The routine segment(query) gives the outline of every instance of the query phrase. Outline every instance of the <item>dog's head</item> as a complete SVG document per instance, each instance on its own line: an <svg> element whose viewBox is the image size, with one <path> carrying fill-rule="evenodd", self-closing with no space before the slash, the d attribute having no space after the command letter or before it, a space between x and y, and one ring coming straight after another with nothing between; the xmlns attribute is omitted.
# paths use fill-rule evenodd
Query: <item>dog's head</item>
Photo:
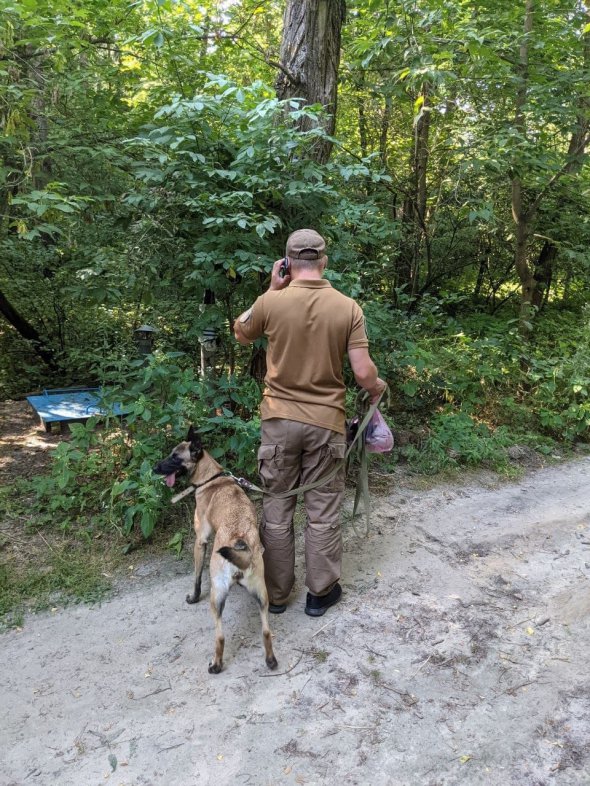
<svg viewBox="0 0 590 786"><path fill-rule="evenodd" d="M178 444L172 451L169 456L156 464L153 471L157 474L165 476L166 485L170 487L174 486L177 475L189 474L193 471L196 465L203 455L203 449L200 437L191 424L186 440Z"/></svg>

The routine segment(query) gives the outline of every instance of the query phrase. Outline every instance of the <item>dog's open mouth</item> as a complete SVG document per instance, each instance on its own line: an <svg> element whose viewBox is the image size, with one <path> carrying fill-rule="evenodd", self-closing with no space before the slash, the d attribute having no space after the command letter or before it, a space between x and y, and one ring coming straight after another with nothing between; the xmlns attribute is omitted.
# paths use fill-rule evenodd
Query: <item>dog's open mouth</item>
<svg viewBox="0 0 590 786"><path fill-rule="evenodd" d="M157 463L153 469L154 472L164 477L167 487L171 488L175 485L176 477L187 474L187 470L182 460L176 456L172 455L166 459Z"/></svg>

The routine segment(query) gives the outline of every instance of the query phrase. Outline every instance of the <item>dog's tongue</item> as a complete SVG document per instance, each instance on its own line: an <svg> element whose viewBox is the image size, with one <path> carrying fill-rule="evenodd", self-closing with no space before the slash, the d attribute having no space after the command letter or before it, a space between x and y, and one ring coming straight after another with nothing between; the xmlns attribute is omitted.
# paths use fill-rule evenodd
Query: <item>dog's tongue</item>
<svg viewBox="0 0 590 786"><path fill-rule="evenodd" d="M175 480L175 473L170 473L172 474L167 475L165 479L166 485L171 488L174 486Z"/></svg>

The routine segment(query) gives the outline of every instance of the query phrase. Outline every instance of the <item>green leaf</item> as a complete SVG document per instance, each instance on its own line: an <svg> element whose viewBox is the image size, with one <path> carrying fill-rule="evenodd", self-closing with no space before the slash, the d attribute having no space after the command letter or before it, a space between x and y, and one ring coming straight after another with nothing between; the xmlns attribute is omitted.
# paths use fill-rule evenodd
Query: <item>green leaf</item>
<svg viewBox="0 0 590 786"><path fill-rule="evenodd" d="M153 532L155 527L155 516L152 512L148 510L144 510L141 515L140 526L144 538L149 538Z"/></svg>

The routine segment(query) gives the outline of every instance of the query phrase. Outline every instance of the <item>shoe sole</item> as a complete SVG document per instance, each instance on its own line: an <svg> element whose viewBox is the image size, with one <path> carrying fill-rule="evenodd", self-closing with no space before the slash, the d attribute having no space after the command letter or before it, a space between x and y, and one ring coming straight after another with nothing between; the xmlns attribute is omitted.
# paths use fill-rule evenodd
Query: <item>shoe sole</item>
<svg viewBox="0 0 590 786"><path fill-rule="evenodd" d="M327 606L320 609L308 609L306 606L304 609L305 614L312 617L318 617L323 616L330 606ZM333 605L335 604L330 604Z"/></svg>
<svg viewBox="0 0 590 786"><path fill-rule="evenodd" d="M285 612L287 607L286 605L282 606L274 606L274 607L269 604L269 613L274 614L281 614Z"/></svg>

